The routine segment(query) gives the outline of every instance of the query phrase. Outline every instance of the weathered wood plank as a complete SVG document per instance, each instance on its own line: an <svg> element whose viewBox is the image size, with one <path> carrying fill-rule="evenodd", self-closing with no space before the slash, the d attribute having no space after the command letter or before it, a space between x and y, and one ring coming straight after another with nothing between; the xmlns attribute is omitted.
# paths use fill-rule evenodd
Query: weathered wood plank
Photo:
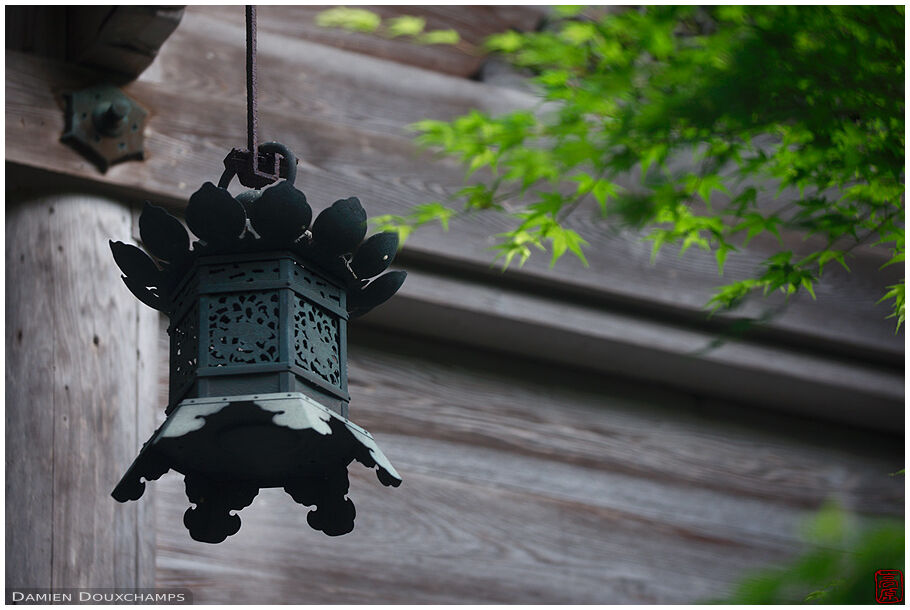
<svg viewBox="0 0 910 610"><path fill-rule="evenodd" d="M902 427L895 428L891 440L871 433L766 413L730 402L705 409L703 398L605 376L534 363L534 355L507 358L445 343L433 348L429 343L373 333L354 324L351 329L349 380L352 418L376 433L385 432L467 443L669 482L674 481L778 502L812 506L835 494L852 508L868 512L893 512L903 504L903 487L885 475L900 468ZM855 476L844 477L845 466L852 470ZM844 447L851 448L849 455L841 455Z"/></svg>
<svg viewBox="0 0 910 610"><path fill-rule="evenodd" d="M55 306L52 321L56 362L53 370L55 447L59 457L54 464L54 587L129 584L136 583L136 507L122 507L108 499L122 467L137 448L135 389L136 377L136 306L118 291L116 269L111 268L106 240L129 227L130 210L115 203L97 198L60 196L52 201L46 211L52 215L50 239L56 272L50 296Z"/></svg>
<svg viewBox="0 0 910 610"><path fill-rule="evenodd" d="M53 469L55 460L52 371L54 362L53 334L47 331L52 315L52 304L47 294L54 281L47 215L7 203L6 214L6 349L5 368L6 374L5 405L6 474L5 485L6 509L6 582L8 587L46 585L51 583L53 503ZM7 200L15 200L16 194L7 189Z"/></svg>
<svg viewBox="0 0 910 610"><path fill-rule="evenodd" d="M28 506L13 505L7 513L7 526L23 532L37 550L24 555L49 552L47 567L37 572L14 556L8 564L8 582L25 587L134 587L148 582L153 553L148 508L140 520L136 506L121 506L110 498L110 491L139 448L139 435L147 436L152 429L136 429L140 423L151 424L139 411L148 404L137 400L139 387L137 351L147 347L137 341L157 331L157 318L138 311L140 306L121 285L106 240L129 232L130 209L103 197L56 190L45 185L30 185L29 190L14 191L13 206L7 225L10 260L18 260L21 273L10 280L27 288L9 320L16 338L11 341L25 365L44 365L29 374L41 377L40 386L29 382L27 375L7 404L8 434L25 442L14 441L16 455L6 483L9 497L27 500ZM39 285L28 291L32 272ZM29 344L26 330L34 333Z"/></svg>
<svg viewBox="0 0 910 610"><path fill-rule="evenodd" d="M265 490L242 514L242 530L217 547L193 542L179 524L186 505L181 478L170 474L158 481L158 586L189 586L200 603L683 603L720 596L749 569L786 558L801 549L800 524L822 501L833 496L854 509L900 515L903 510L903 485L886 474L902 458L901 442L799 420L744 412L730 414L735 405L723 405L723 418L692 397L483 353L373 332L353 326L350 375L353 419L371 430L406 480L400 489L381 489L370 472L353 465L351 496L359 511L354 533L334 540L311 531L305 523L306 511L278 490Z"/></svg>
<svg viewBox="0 0 910 610"><path fill-rule="evenodd" d="M452 91L453 80L407 69L373 58L353 56L274 34L260 40L261 65L260 76L261 106L288 112L327 113L343 124L394 135L405 134L404 126L418 118L450 118L474 108L496 113L536 104L535 97L516 93L505 95L496 87L457 85L461 92ZM650 243L641 241L637 234L621 231L601 219L592 201L567 220L569 225L599 247L590 252L591 270L574 261L561 261L556 274L547 268L545 257L534 258L519 275L551 288L558 284L583 290L589 295L608 295L634 307L659 307L686 311L694 318L702 318L701 308L721 281L712 255L695 251L678 260L671 248L660 256L657 266L650 263ZM781 335L810 333L817 338L865 337L847 340L853 347L875 335L878 347L885 345L893 357L904 352L885 318L887 306L873 304L884 285L899 278L899 270L883 275L876 270L884 261L880 254L859 249L853 274L832 268L819 288L818 302L797 304L783 310L771 325L784 331ZM235 41L243 40L240 25L191 10L160 56L156 82L183 83L186 88L219 97L243 90L242 76L234 67L242 62L242 49ZM493 213L455 221L451 235L425 228L410 240L406 251L432 258L435 254L482 271L492 257L485 249L492 244L491 235L508 227L506 219ZM423 201L451 194L461 183L461 172L450 163L414 164L413 158L385 171L371 169L377 165L370 155L357 155L359 163L349 171L378 181L389 175L399 176L401 186L423 186L424 194L415 189L396 197ZM779 246L771 238L754 241L742 254L731 256L725 275L729 281L750 276L761 260ZM754 316L781 305L778 299L750 303L741 313ZM790 234L786 245L798 252L818 244ZM184 59L203 41L209 51L205 61L188 62ZM780 207L771 189L759 194L764 206ZM619 181L626 187L635 187L632 174ZM369 150L383 150L382 142L370 143ZM347 165L342 154L332 156ZM836 325L823 322L837 316Z"/></svg>
<svg viewBox="0 0 910 610"><path fill-rule="evenodd" d="M66 13L66 30L67 58L72 62L112 71L129 78L136 77L151 64L162 44L179 24L184 8L179 6L69 6Z"/></svg>
<svg viewBox="0 0 910 610"><path fill-rule="evenodd" d="M472 218L448 234L423 233L438 238L431 248L407 247L400 258L407 264L466 278L487 292L478 298L499 305L489 310L520 318L528 325L526 335L543 338L540 327L564 327L559 307L599 311L601 316L588 323L591 331L581 344L592 345L594 335L618 342L619 350L607 341L592 351L606 370L624 371L635 362L624 348L656 339L648 348L660 348L670 336L689 337L689 343L675 342L671 352L682 356L705 345L723 326L705 322L701 315L660 304L672 295L662 287L649 302L643 285L632 290L642 292L635 302L616 301L616 291L647 276L647 248L643 243L632 257L622 237L602 235L605 250L591 257L600 273L614 276L608 286L590 290L586 285L598 274L570 274L528 270L503 274L481 265L486 236L498 230ZM789 310L799 316L779 319L764 331L763 345L804 349L799 341L815 341L809 356L821 363L830 358L833 366L819 377L804 366L788 368L797 392L787 393L761 375L744 382L723 375L713 380L704 368L693 376L691 368L707 358L724 359L731 353L718 351L675 364L651 366L639 357L638 373L661 382L704 385L750 397L752 387L760 390L751 400L764 400L771 391L773 405L805 405L824 413L850 412L858 402L873 402L882 395L892 402L901 391L900 370L893 366L892 348L902 354L902 345L888 327L886 343L860 331L877 323L873 311L863 308L858 299L876 291L864 283L875 274L854 273L839 290L844 296L820 294L818 303L797 303ZM319 167L308 162L301 166L301 184L316 208L338 196L361 192L370 213L402 210L402 200L419 201L422 185L410 141L388 134L359 134L356 126L343 121L331 128L328 116L319 126L305 118L316 137L300 136L297 130L300 121L273 113L270 117L307 150L303 158L319 159ZM225 118L226 111L214 118L154 115L149 128L150 156L148 162L115 167L101 180L130 191L130 197L147 195L157 201L175 191L187 197L206 175L194 164L205 153L212 161L243 138L243 134L229 135L239 125ZM42 109L55 102L51 92L41 90L41 77L28 73L8 78L8 98L23 98L15 114L20 121L7 120L8 135L17 142L14 153L30 164L46 163L47 149L60 155L57 165L78 175L93 176L94 170L73 151L33 135L45 124L62 120L57 112ZM887 364L880 374L891 380L861 395L829 391L813 396L808 390L834 378L836 387L862 382L863 376L838 374L839 358L873 368ZM706 287L710 273L695 271L676 261L654 274L684 277L686 282L671 285L680 301ZM180 107L182 98L159 85L140 82L129 88L153 107ZM469 311L478 307L469 297L478 291L443 290L450 303L441 302L437 293L432 310ZM763 356L764 350L749 354L749 342L740 351L745 360L729 363L735 366L780 369L783 359ZM553 347L544 353L559 360L561 354L584 354L574 347L574 334L547 334ZM414 304L426 304L426 288L408 281L402 294ZM384 320L410 327L410 320L423 319L432 331L429 309L416 317L413 309L402 318L383 314ZM57 81L80 78L78 70L60 71ZM605 322L617 313L620 319L636 321L636 325ZM205 125L221 121L222 131L210 133ZM557 313L546 315L548 304L534 304L533 299L548 301ZM366 148L349 145L352 138L361 138ZM484 335L467 331L461 340ZM44 62L34 70L57 69ZM210 179L218 173L215 166L206 170ZM386 171L377 171L373 166L388 163ZM414 176L400 182L389 177ZM207 152L192 153L202 145ZM660 329L677 329L667 335ZM168 201L176 205L178 194Z"/></svg>
<svg viewBox="0 0 910 610"><path fill-rule="evenodd" d="M160 392L160 380L167 377L167 350L159 352L161 342L160 313L142 305L137 305L136 316L136 390L135 394L136 416L136 443L125 465L117 464L118 468L125 470L139 451L142 445L163 420L163 407L166 403L166 394L162 402ZM136 502L136 520L137 548L135 552L136 586L143 588L155 587L155 538L154 491L153 486L147 486L145 502ZM133 207L131 211L131 223L134 227L138 222L139 208ZM118 237L127 242L126 235Z"/></svg>
<svg viewBox="0 0 910 610"><path fill-rule="evenodd" d="M257 74L257 97L260 110L304 117L331 117L332 122L371 132L407 137L406 125L421 118L442 118L454 116L474 107L497 113L535 104L536 99L526 94L456 78L314 43L298 37L263 35L257 38L258 69ZM152 70L142 75L141 81L182 89L192 96L242 101L245 90L245 55L242 11L225 20L204 12L206 7L189 7L179 27L163 46ZM266 123L261 124L264 138L285 138Z"/></svg>
<svg viewBox="0 0 910 610"><path fill-rule="evenodd" d="M362 323L419 334L429 339L470 344L478 348L561 363L590 371L592 375L612 374L648 382L668 382L687 391L718 396L763 408L777 409L889 432L904 419L904 378L902 370L884 368L861 358L836 358L834 354L796 350L771 341L757 342L729 339L717 344L717 332L644 318L633 311L617 311L584 302L540 294L530 295L504 281L464 280L445 272L430 273L426 266L409 269L409 278L394 299L365 316Z"/></svg>
<svg viewBox="0 0 910 610"><path fill-rule="evenodd" d="M328 539L306 529L305 511L278 490L263 491L246 513L241 531L217 549L183 540L187 535L172 524L180 519L182 486L176 477L162 480L160 518L159 535L166 546L159 547L159 586L187 586L197 601L207 603L660 603L702 599L722 592L733 574L768 559L785 557L784 553L736 553L722 559L711 551L729 544L723 541L688 544L685 535L588 505L456 478L439 473L413 472L396 498L385 499L367 489L376 483L354 476L351 489L358 507L358 524L353 533L342 539Z"/></svg>
<svg viewBox="0 0 910 610"><path fill-rule="evenodd" d="M28 5L7 5L5 9L5 48L22 52L31 53L62 60L66 57L66 6Z"/></svg>
<svg viewBox="0 0 910 610"><path fill-rule="evenodd" d="M452 193L461 182L460 168L419 157L408 138L359 128L354 116L336 110L346 105L336 97L303 116L286 114L282 107L263 104L262 125L267 125L301 156L300 182L316 208L342 196L360 192L370 213L403 212L412 204ZM609 227L591 223L581 234L600 246L590 253L591 270L572 260L561 262L558 274L548 269L546 260L533 258L524 269L507 274L544 289L586 295L609 306L640 308L657 316L673 314L695 324L705 321L701 307L718 281L711 258L693 254L681 260L668 259L650 268L648 246L629 234L613 233ZM202 179L215 177L222 152L243 141L243 100L215 101L207 91L205 99L189 97L185 88L175 93L167 85L137 82L127 89L149 107L171 109L153 116L148 127L148 160L141 164L124 164L97 180L138 189L174 203L185 199ZM769 325L777 336L829 351L854 351L866 358L897 362L903 352L902 342L894 336L891 322L884 320L885 306L871 307L879 284L893 280L890 275L873 273L880 262L876 254L854 260L854 274L840 276L835 269L818 291L818 303L795 303ZM8 62L8 134L16 143L14 161L33 165L48 164L47 151L53 149L54 165L60 171L86 176L97 176L92 168L75 154L52 143L48 127L61 120L52 93L36 91L33 73L64 72L53 77L61 86L78 79L71 70L62 71L45 64L20 70ZM458 220L449 234L430 229L413 237L405 251L429 261L445 261L474 273L488 272L490 235L505 227L505 220L492 214ZM352 54L287 39L271 42L295 61L320 61ZM728 263L727 279L745 278L767 253L769 245L755 239L749 250ZM369 58L366 71L376 74L380 65L388 65L389 81L408 88L406 76L416 70ZM474 96L490 89L476 83L464 83L463 88ZM433 75L419 82L431 84L447 77ZM160 60L177 48L165 44ZM279 51L263 44L263 56ZM768 307L764 303L753 306L754 315ZM35 131L43 122L45 135L37 138ZM357 90L371 89L361 81ZM216 32L231 28L221 24ZM19 56L15 63L29 63Z"/></svg>
<svg viewBox="0 0 910 610"><path fill-rule="evenodd" d="M486 55L481 43L488 35L513 29L534 30L545 15L545 7L522 6L362 6L386 19L409 15L426 19L426 31L438 29L455 29L462 40L458 45L416 45L402 39L389 39L373 34L323 28L314 23L317 13L332 7L311 5L262 6L257 11L257 23L260 40L276 34L332 46L366 55L461 77L468 77L476 74ZM191 8L195 12L232 23L243 24L243 11L239 7L203 6Z"/></svg>

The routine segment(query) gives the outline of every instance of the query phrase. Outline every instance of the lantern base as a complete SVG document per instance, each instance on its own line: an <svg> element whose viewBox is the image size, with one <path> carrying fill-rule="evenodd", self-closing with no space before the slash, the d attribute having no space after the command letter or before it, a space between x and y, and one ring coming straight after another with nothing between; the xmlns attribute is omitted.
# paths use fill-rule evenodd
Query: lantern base
<svg viewBox="0 0 910 610"><path fill-rule="evenodd" d="M183 400L144 446L111 495L120 502L138 499L144 493L145 481L157 479L171 468L184 474L188 499L197 506L186 511L184 522L195 540L217 543L240 530L240 517L231 513L249 505L262 487L282 487L298 503L317 506L308 516L308 524L329 535L340 535L352 531L355 512L353 503L345 497L348 490L347 467L354 459L368 467L376 467L379 480L385 485L399 486L401 478L367 431L301 393L275 393L269 394L201 398Z"/></svg>

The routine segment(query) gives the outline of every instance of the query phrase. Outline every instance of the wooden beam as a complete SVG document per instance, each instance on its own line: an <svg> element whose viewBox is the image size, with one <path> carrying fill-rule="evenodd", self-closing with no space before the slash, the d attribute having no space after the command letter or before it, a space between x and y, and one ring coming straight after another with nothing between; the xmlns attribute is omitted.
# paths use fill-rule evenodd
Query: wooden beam
<svg viewBox="0 0 910 610"><path fill-rule="evenodd" d="M761 407L893 433L903 431L904 409L904 377L901 370L880 367L857 358L840 358L817 352L797 350L776 343L734 339L718 342L718 334L702 328L684 326L594 304L538 294L532 295L503 283L470 281L432 272L425 267L410 268L408 280L393 300L352 324L352 333L363 324L502 353L505 357L522 356L545 362L575 366L599 377L614 376L683 389L696 395L720 397L755 407Z"/></svg>
<svg viewBox="0 0 910 610"><path fill-rule="evenodd" d="M53 317L53 303L47 296L56 279L51 264L53 246L44 214L19 218L15 210L6 210L6 344L7 348L6 379L6 578L7 586L49 586L52 582L54 469L55 459L53 401L51 372L54 367L53 333L48 333L48 327ZM34 264L43 260L46 264Z"/></svg>
<svg viewBox="0 0 910 610"><path fill-rule="evenodd" d="M96 68L107 72L110 80L125 82L136 77L151 64L162 44L178 25L183 14L183 6L114 6L95 5L91 6L6 6L6 48Z"/></svg>
<svg viewBox="0 0 910 610"><path fill-rule="evenodd" d="M893 432L903 420L903 371L853 357L841 357L831 353L800 350L776 341L732 338L716 345L721 327L706 328L652 315L646 311L615 308L578 294L564 293L554 288L544 290L496 272L465 274L462 270L421 261L405 254L402 261L410 277L393 300L353 324L352 329L375 327L500 352L506 357L520 356L561 365L573 365L596 375L620 376L679 389L698 395L721 397L755 407L768 408ZM91 181L75 181L18 165L13 170L24 182L58 181L71 188L98 189ZM137 206L142 201L135 192L114 189L111 194ZM134 222L132 240L139 241L138 225Z"/></svg>
<svg viewBox="0 0 910 610"><path fill-rule="evenodd" d="M152 586L154 532L149 526L153 515L149 507L119 505L110 498L111 490L154 427L151 397L145 388L157 375L157 314L138 303L118 283L118 272L110 266L109 237L130 232L131 209L104 197L50 189L43 185L17 183L16 176L8 176L6 230L7 295L6 428L7 452L7 543L6 582L9 587L46 589L68 587L136 588Z"/></svg>
<svg viewBox="0 0 910 610"><path fill-rule="evenodd" d="M89 6L67 7L67 57L71 62L114 72L132 78L138 76L152 63L161 46L177 27L184 12L183 6Z"/></svg>
<svg viewBox="0 0 910 610"><path fill-rule="evenodd" d="M29 5L6 5L5 10L5 49L44 56L62 61L66 59L66 6Z"/></svg>

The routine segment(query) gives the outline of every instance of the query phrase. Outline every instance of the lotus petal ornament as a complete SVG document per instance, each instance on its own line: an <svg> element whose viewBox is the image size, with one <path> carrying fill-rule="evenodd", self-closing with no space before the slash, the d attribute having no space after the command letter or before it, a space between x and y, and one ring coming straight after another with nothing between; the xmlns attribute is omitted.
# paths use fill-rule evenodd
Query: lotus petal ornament
<svg viewBox="0 0 910 610"><path fill-rule="evenodd" d="M253 228L261 238L273 241L277 244L288 245L297 240L307 228L312 218L312 212L304 194L286 180L262 191L261 195L248 205L250 220Z"/></svg>
<svg viewBox="0 0 910 610"><path fill-rule="evenodd" d="M208 181L191 196L186 210L187 225L199 240L193 243L180 221L158 206L146 205L140 218L140 236L154 259L135 246L111 241L111 248L127 287L144 303L169 315L170 369L167 419L147 442L112 493L120 503L141 498L146 484L172 469L184 475L190 506L183 519L193 539L215 544L240 530L240 517L234 513L249 505L263 487L281 487L300 504L316 507L306 518L312 527L334 537L352 531L356 512L348 493L347 467L355 461L375 470L382 485L398 486L402 479L367 431L348 420L347 363L347 319L363 314L391 297L405 280L405 271L389 271L364 285L364 279L384 272L392 261L398 242L396 234L380 233L362 242L366 232L366 214L356 197L337 201L310 223L313 215L305 196L293 186L294 172L288 171L288 180L260 191L248 191L234 199L227 190L231 174L217 186ZM278 143L262 145L284 156L290 168L297 163L292 153Z"/></svg>
<svg viewBox="0 0 910 610"><path fill-rule="evenodd" d="M353 273L360 279L371 278L385 271L394 259L399 243L399 237L397 232L384 232L373 235L361 244L354 255L350 266Z"/></svg>
<svg viewBox="0 0 910 610"><path fill-rule="evenodd" d="M355 196L332 203L331 207L324 210L319 214L313 224L313 240L326 257L330 257L353 252L356 247L364 238L367 228L367 216L359 200Z"/></svg>
<svg viewBox="0 0 910 610"><path fill-rule="evenodd" d="M138 247L120 242L109 242L116 263L126 275L142 286L158 286L160 281L160 272L151 258Z"/></svg>
<svg viewBox="0 0 910 610"><path fill-rule="evenodd" d="M226 248L234 244L245 230L246 220L246 214L242 204L233 198L226 189L217 187L210 182L205 182L202 187L191 196L186 211L186 221L191 231L207 245L220 248Z"/></svg>
<svg viewBox="0 0 910 610"><path fill-rule="evenodd" d="M185 259L189 251L189 235L181 223L162 208L152 205L147 202L139 219L140 236L144 245L152 255L161 261L168 264L178 264Z"/></svg>
<svg viewBox="0 0 910 610"><path fill-rule="evenodd" d="M350 308L351 318L363 315L388 300L396 293L403 283L407 275L405 271L395 270L380 276L372 281L361 290L352 294Z"/></svg>

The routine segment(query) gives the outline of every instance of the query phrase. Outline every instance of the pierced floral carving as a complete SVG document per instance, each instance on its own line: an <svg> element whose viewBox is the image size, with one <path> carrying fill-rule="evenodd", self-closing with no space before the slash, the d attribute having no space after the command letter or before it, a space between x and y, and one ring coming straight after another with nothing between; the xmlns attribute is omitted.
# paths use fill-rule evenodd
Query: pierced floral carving
<svg viewBox="0 0 910 610"><path fill-rule="evenodd" d="M294 361L296 365L314 373L334 386L340 386L341 377L339 345L339 325L337 317L300 297L295 295L294 300Z"/></svg>
<svg viewBox="0 0 910 610"><path fill-rule="evenodd" d="M309 288L317 292L323 299L334 302L340 306L342 301L338 289L333 287L327 282L296 263L293 264L293 277L296 283L305 285Z"/></svg>
<svg viewBox="0 0 910 610"><path fill-rule="evenodd" d="M194 305L184 316L182 320L172 329L170 345L170 390L173 397L193 376L198 366L198 348L199 344L198 325L198 307Z"/></svg>
<svg viewBox="0 0 910 610"><path fill-rule="evenodd" d="M265 292L233 293L211 298L207 302L208 358L209 366L224 366L234 364L251 364L277 361L279 354L278 338L279 316L279 298L277 290Z"/></svg>

